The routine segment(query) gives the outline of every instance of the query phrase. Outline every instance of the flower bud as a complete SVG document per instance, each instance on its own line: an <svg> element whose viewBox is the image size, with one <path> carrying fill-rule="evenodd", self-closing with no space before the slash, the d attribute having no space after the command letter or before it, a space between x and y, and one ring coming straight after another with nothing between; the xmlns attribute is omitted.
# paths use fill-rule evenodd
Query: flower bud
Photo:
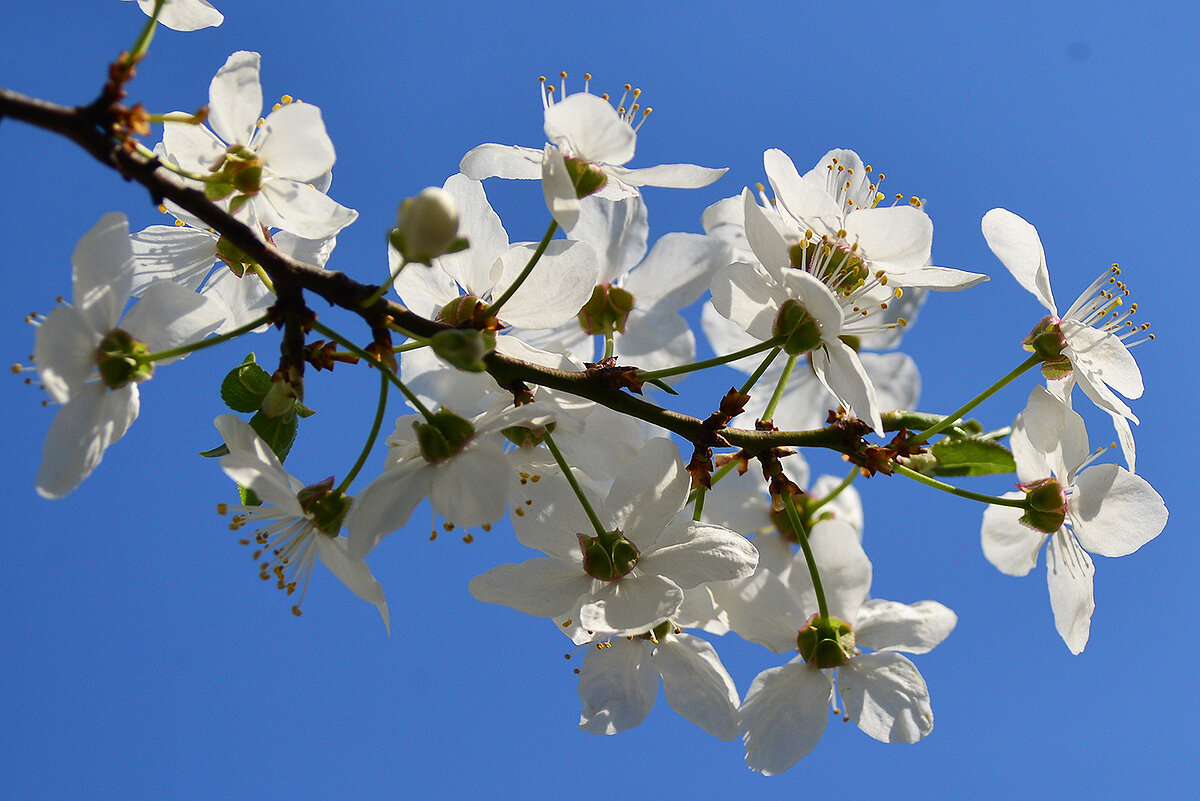
<svg viewBox="0 0 1200 801"><path fill-rule="evenodd" d="M797 647L804 661L819 668L834 668L845 664L854 656L855 642L855 635L847 622L835 617L822 618L814 614L797 635Z"/></svg>
<svg viewBox="0 0 1200 801"><path fill-rule="evenodd" d="M808 353L819 347L821 342L821 326L800 300L790 298L782 304L776 318L773 329L773 336L787 336L786 340L782 346L784 351L793 356Z"/></svg>
<svg viewBox="0 0 1200 801"><path fill-rule="evenodd" d="M438 187L430 187L421 191L418 195L405 199L399 207L393 244L399 242L398 248L407 261L426 263L453 250L458 238L459 217L456 202L450 193Z"/></svg>

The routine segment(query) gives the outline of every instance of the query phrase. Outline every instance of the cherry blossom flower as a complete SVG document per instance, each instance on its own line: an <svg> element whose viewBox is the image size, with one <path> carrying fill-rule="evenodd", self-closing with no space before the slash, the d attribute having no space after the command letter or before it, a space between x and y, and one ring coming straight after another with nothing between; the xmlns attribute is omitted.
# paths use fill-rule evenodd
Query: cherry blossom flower
<svg viewBox="0 0 1200 801"><path fill-rule="evenodd" d="M595 734L615 734L636 727L649 715L657 696L660 676L668 703L678 714L721 740L733 740L737 735L739 693L712 645L703 639L681 632L667 622L651 633L628 637L617 637L588 649L579 672L579 695L583 705L578 727Z"/></svg>
<svg viewBox="0 0 1200 801"><path fill-rule="evenodd" d="M145 356L183 346L214 332L227 315L223 305L166 280L151 283L129 313L122 318L133 282L134 259L126 216L109 212L81 239L72 256L74 304L56 307L39 326L34 355L41 382L53 401L62 404L47 435L36 487L45 498L59 498L74 490L98 465L106 448L121 438L137 416L140 408L138 384L151 376L154 366L175 360L169 358L150 362Z"/></svg>
<svg viewBox="0 0 1200 801"><path fill-rule="evenodd" d="M686 501L690 480L675 445L663 437L650 440L614 482L602 502L597 497L592 504L607 534L593 537L594 527L564 479L545 475L537 484L533 504L512 518L520 542L549 554L520 564L499 566L471 580L470 593L480 601L507 605L531 615L560 619L565 629L575 626L575 642L589 642L591 636L643 631L676 614L684 600L684 591L706 582L730 580L752 574L758 555L746 539L722 526L695 523L676 517ZM589 481L583 490L590 496L599 495Z"/></svg>
<svg viewBox="0 0 1200 801"><path fill-rule="evenodd" d="M802 652L785 665L763 671L753 681L740 710L740 726L746 751L747 766L767 776L784 772L815 747L824 731L838 691L846 717L872 738L885 742L916 742L932 731L933 719L927 686L912 662L898 652L926 653L943 640L956 625L957 615L938 602L924 601L911 605L867 598L871 577L871 566L852 532L842 525L815 527L809 539L828 599L830 619L818 620L815 596L803 557L781 575L766 575L745 591L746 601L756 610L757 627L749 637L780 653L796 649ZM836 652L814 650L810 633L827 636L829 627L837 630Z"/></svg>
<svg viewBox="0 0 1200 801"><path fill-rule="evenodd" d="M390 629L389 614L383 590L361 557L351 552L348 538L339 535L348 505L352 506L352 499L333 489L331 479L306 487L283 468L278 458L249 425L233 415L222 415L214 421L230 452L220 459L221 468L240 486L251 490L263 501L263 505L227 507L233 514L231 528L237 530L249 525L264 525L252 536L261 577L267 580L274 578L278 587L290 596L299 588L300 595L292 609L298 616L316 557L354 593L377 608L386 626Z"/></svg>
<svg viewBox="0 0 1200 801"><path fill-rule="evenodd" d="M474 148L465 155L460 165L462 173L478 180L493 177L516 179L541 179L546 203L554 218L565 231L572 230L578 218L580 197L595 192L602 197L617 199L637 195L641 186L695 188L708 185L725 173L726 169L711 169L689 164L670 164L637 169L623 167L634 157L638 126L632 125L640 107L637 102L641 90L633 90L633 103L627 111L624 107L625 94L615 109L606 99L586 92L566 93L556 103L551 88L543 88L544 128L548 143L543 150L487 143Z"/></svg>
<svg viewBox="0 0 1200 801"><path fill-rule="evenodd" d="M229 209L249 223L256 220L269 228L281 228L305 239L321 239L335 234L357 218L357 212L337 204L313 184L323 184L336 158L318 107L293 101L279 106L260 122L262 91L259 79L260 54L241 50L232 54L211 82L208 122L213 128L181 122L165 122L160 154L190 173L225 175ZM218 190L213 184L207 184L210 193Z"/></svg>
<svg viewBox="0 0 1200 801"><path fill-rule="evenodd" d="M1056 628L1072 653L1082 653L1089 637L1091 616L1095 608L1093 582L1095 567L1089 553L1113 558L1131 554L1163 530L1169 514L1159 494L1141 477L1111 463L1085 468L1092 460L1083 419L1050 391L1040 386L1033 389L1026 407L1014 423L1010 439L1022 491L1005 494L1008 498L1029 497L1036 511L1023 514L1020 508L992 505L984 512L981 536L984 554L999 570L1010 575L1025 576L1036 564L1042 545L1046 544L1047 579Z"/></svg>
<svg viewBox="0 0 1200 801"><path fill-rule="evenodd" d="M1050 313L1035 329L1025 347L1048 356L1043 371L1060 397L1069 397L1073 383L1060 381L1069 375L1089 399L1112 417L1130 468L1134 467L1134 444L1127 420L1137 424L1138 419L1119 396L1136 400L1143 392L1141 373L1124 340L1146 332L1147 324L1136 326L1128 319L1136 310L1136 303L1123 313L1117 310L1129 290L1115 278L1120 273L1115 264L1081 294L1064 314L1059 314L1051 289L1043 246L1035 227L1017 215L998 207L985 214L981 226L988 245L1021 286L1033 294Z"/></svg>
<svg viewBox="0 0 1200 801"><path fill-rule="evenodd" d="M180 31L189 31L218 26L223 22L223 15L206 0L165 0L157 21L169 28ZM148 16L152 16L157 0L137 0L139 7Z"/></svg>

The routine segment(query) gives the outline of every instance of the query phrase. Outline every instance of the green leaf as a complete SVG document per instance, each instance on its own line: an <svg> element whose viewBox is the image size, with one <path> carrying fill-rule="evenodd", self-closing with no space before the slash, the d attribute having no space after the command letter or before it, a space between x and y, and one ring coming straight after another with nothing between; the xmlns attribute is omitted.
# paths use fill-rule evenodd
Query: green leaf
<svg viewBox="0 0 1200 801"><path fill-rule="evenodd" d="M212 449L200 452L199 455L206 458L217 458L226 455L230 452L227 445L223 444Z"/></svg>
<svg viewBox="0 0 1200 801"><path fill-rule="evenodd" d="M221 387L221 397L228 407L235 411L245 413L257 412L270 387L270 374L256 364L254 354L250 353L240 365L229 372L223 380Z"/></svg>
<svg viewBox="0 0 1200 801"><path fill-rule="evenodd" d="M1013 473L1016 468L1011 451L991 439L971 437L969 438L940 440L930 448L930 452L936 457L937 461L932 470L934 476L977 476L994 474Z"/></svg>
<svg viewBox="0 0 1200 801"><path fill-rule="evenodd" d="M269 417L259 411L248 421L251 427L277 456L281 463L285 460L295 439L298 427L298 420L294 413L285 414L274 418Z"/></svg>

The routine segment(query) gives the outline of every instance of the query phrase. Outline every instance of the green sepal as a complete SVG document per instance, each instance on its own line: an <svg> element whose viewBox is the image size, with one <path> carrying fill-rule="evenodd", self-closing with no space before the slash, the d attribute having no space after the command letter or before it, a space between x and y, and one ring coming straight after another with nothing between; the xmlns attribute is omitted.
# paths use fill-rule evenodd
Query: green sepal
<svg viewBox="0 0 1200 801"><path fill-rule="evenodd" d="M944 438L930 446L930 452L936 459L931 468L921 471L936 476L976 476L1012 473L1016 471L1015 461L1010 450L994 440L982 437Z"/></svg>
<svg viewBox="0 0 1200 801"><path fill-rule="evenodd" d="M463 371L479 373L486 371L487 366L483 359L494 350L496 339L494 332L474 329L448 329L437 332L429 339L429 343L436 355L452 366Z"/></svg>
<svg viewBox="0 0 1200 801"><path fill-rule="evenodd" d="M223 401L233 412L250 413L258 411L271 386L271 375L257 364L255 354L250 352L243 362L228 373L222 381L220 393Z"/></svg>
<svg viewBox="0 0 1200 801"><path fill-rule="evenodd" d="M206 181L204 184L204 194L207 200L216 201L223 200L234 192L234 187L231 183L227 183L222 181Z"/></svg>
<svg viewBox="0 0 1200 801"><path fill-rule="evenodd" d="M118 328L109 332L102 340L95 352L95 359L102 381L111 389L117 389L129 383L145 381L153 375L154 369L153 363L147 359L148 348L146 344L134 339L128 332Z"/></svg>
<svg viewBox="0 0 1200 801"><path fill-rule="evenodd" d="M429 421L413 421L413 426L423 458L430 463L436 463L452 457L461 451L475 434L474 426L467 420L446 409L431 413Z"/></svg>
<svg viewBox="0 0 1200 801"><path fill-rule="evenodd" d="M776 316L772 332L775 337L787 337L782 347L785 352L793 356L805 354L817 349L821 343L821 327L817 320L809 313L801 300L790 298L782 304Z"/></svg>
<svg viewBox="0 0 1200 801"><path fill-rule="evenodd" d="M822 618L815 614L797 634L797 647L805 662L819 668L835 668L845 664L853 657L855 648L855 636L850 625L846 622L833 616Z"/></svg>
<svg viewBox="0 0 1200 801"><path fill-rule="evenodd" d="M311 515L317 529L329 536L334 537L338 536L345 518L351 506L353 499L342 491L333 489L333 476L320 482L304 487L297 496L303 510Z"/></svg>
<svg viewBox="0 0 1200 801"><path fill-rule="evenodd" d="M252 489L238 485L239 497L243 506L258 506L263 504L262 500Z"/></svg>
<svg viewBox="0 0 1200 801"><path fill-rule="evenodd" d="M600 190L606 185L608 177L598 165L569 156L564 159L567 172L575 189L577 198L584 198Z"/></svg>
<svg viewBox="0 0 1200 801"><path fill-rule="evenodd" d="M624 333L628 317L635 305L635 297L626 290L609 284L602 284L595 287L590 298L579 311L577 318L582 330L589 335L608 335L614 333Z"/></svg>
<svg viewBox="0 0 1200 801"><path fill-rule="evenodd" d="M600 535L590 536L580 533L576 535L582 551L584 572L593 578L605 581L617 580L628 574L636 565L640 558L639 548L624 537L620 529L615 529Z"/></svg>

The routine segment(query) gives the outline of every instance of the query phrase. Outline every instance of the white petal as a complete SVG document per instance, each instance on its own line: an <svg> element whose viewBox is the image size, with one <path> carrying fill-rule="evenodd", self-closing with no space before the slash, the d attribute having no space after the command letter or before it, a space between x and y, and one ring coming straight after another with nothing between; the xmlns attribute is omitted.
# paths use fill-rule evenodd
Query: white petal
<svg viewBox="0 0 1200 801"><path fill-rule="evenodd" d="M361 557L372 551L386 535L404 526L416 505L427 496L433 480L433 471L422 462L411 463L402 467L389 467L356 495L345 522L348 534L350 555Z"/></svg>
<svg viewBox="0 0 1200 801"><path fill-rule="evenodd" d="M739 696L735 685L711 644L700 638L684 634L669 634L653 651L653 664L662 677L666 698L671 707L680 715L719 739L729 741L737 737Z"/></svg>
<svg viewBox="0 0 1200 801"><path fill-rule="evenodd" d="M630 169L618 167L612 167L605 170L627 185L635 187L648 186L671 188L697 188L707 186L714 182L726 173L728 168L708 168L690 164L665 164L644 168Z"/></svg>
<svg viewBox="0 0 1200 801"><path fill-rule="evenodd" d="M741 707L739 725L746 751L746 764L753 770L766 775L774 775L784 772L815 748L827 725L833 687L824 672L810 667L798 657L786 665L764 671L755 678Z"/></svg>
<svg viewBox="0 0 1200 801"><path fill-rule="evenodd" d="M779 271L790 265L790 257L787 242L768 218L765 211L760 207L752 192L748 188L743 190L742 196L745 225L745 235L752 250L759 261L773 276L778 277Z"/></svg>
<svg viewBox="0 0 1200 801"><path fill-rule="evenodd" d="M643 263L632 272L622 286L634 296L638 307L663 312L676 311L696 301L710 285L716 270L730 263L728 248L711 237L682 233L668 233L658 240Z"/></svg>
<svg viewBox="0 0 1200 801"><path fill-rule="evenodd" d="M570 155L588 162L617 165L621 165L633 158L636 144L636 135L631 127L608 102L599 97L585 93L574 93L548 107L545 112L544 129L548 140L566 151Z"/></svg>
<svg viewBox="0 0 1200 801"><path fill-rule="evenodd" d="M502 604L537 617L557 617L571 610L580 596L587 593L593 580L584 573L581 566L573 566L554 558L537 558L518 564L500 565L472 579L468 586L473 597L482 602Z"/></svg>
<svg viewBox="0 0 1200 801"><path fill-rule="evenodd" d="M281 228L305 239L320 239L337 233L357 218L357 212L342 206L310 185L283 178L276 178L264 182L261 192L252 204L263 219L264 224Z"/></svg>
<svg viewBox="0 0 1200 801"><path fill-rule="evenodd" d="M348 554L347 541L345 537L331 537L318 533L313 535L318 545L320 558L329 570L347 587L359 597L376 606L390 634L390 617L383 589L361 557L356 557Z"/></svg>
<svg viewBox="0 0 1200 801"><path fill-rule="evenodd" d="M650 660L651 644L647 641L615 638L604 648L588 648L580 668L578 691L582 704L579 727L594 734L611 735L634 728L645 719L653 707L658 691L659 676Z"/></svg>
<svg viewBox="0 0 1200 801"><path fill-rule="evenodd" d="M910 605L874 599L863 604L858 613L855 627L856 645L877 651L884 650L894 650L912 653L926 653L947 637L957 623L957 617L952 610L935 601L923 601Z"/></svg>
<svg viewBox="0 0 1200 801"><path fill-rule="evenodd" d="M550 243L530 274L500 310L499 315L504 322L514 327L532 329L556 327L574 319L591 296L599 273L599 264L591 247L585 243L566 240L555 240ZM513 283L524 269L535 250L533 246L519 245L506 252L499 261L492 297L497 298Z"/></svg>
<svg viewBox="0 0 1200 801"><path fill-rule="evenodd" d="M914 665L902 655L892 652L877 652L853 657L848 664L838 670L838 687L848 714L865 733L883 743L917 742L932 730L933 719L927 686Z"/></svg>
<svg viewBox="0 0 1200 801"><path fill-rule="evenodd" d="M859 244L862 255L871 262L888 270L920 272L924 269L936 270L941 268L925 268L929 264L933 227L928 215L920 209L908 205L858 209L849 214L845 222L848 242ZM913 286L925 286L921 282Z"/></svg>
<svg viewBox="0 0 1200 801"><path fill-rule="evenodd" d="M270 113L259 130L255 149L265 163L268 170L276 176L302 182L308 182L330 170L335 162L335 152L318 107L305 103L295 102L281 106Z"/></svg>
<svg viewBox="0 0 1200 801"><path fill-rule="evenodd" d="M718 313L736 323L745 331L759 341L770 339L773 335L774 322L782 303L789 299L786 291L770 277L762 267L739 262L719 270L714 277L712 287L712 306Z"/></svg>
<svg viewBox="0 0 1200 801"><path fill-rule="evenodd" d="M1040 239L1034 226L1012 212L998 208L991 210L984 215L981 226L985 238L992 251L1021 285L1036 296L1040 303L1053 314L1058 315L1051 290L1044 252Z"/></svg>
<svg viewBox="0 0 1200 801"><path fill-rule="evenodd" d="M791 159L781 150L771 149L764 153L764 168L776 197L790 216L798 222L808 227L817 227L816 220L824 220L827 225L837 226L842 216L842 208L831 196L814 182L802 179Z"/></svg>
<svg viewBox="0 0 1200 801"><path fill-rule="evenodd" d="M106 449L122 437L139 412L139 393L135 383L111 391L102 383L97 382L84 387L58 410L47 434L43 448L43 459L36 482L37 490L42 497L53 499L60 498L74 490L99 464Z"/></svg>
<svg viewBox="0 0 1200 801"><path fill-rule="evenodd" d="M179 31L191 31L220 25L224 16L205 0L166 0L159 14L158 21L166 27ZM148 16L152 15L156 0L138 0L139 6Z"/></svg>
<svg viewBox="0 0 1200 801"><path fill-rule="evenodd" d="M872 580L872 566L861 545L858 532L848 521L841 519L828 519L815 524L809 535L809 540L826 595L830 614L854 624L860 607L866 599ZM797 585L811 587L811 582L802 554L796 554L797 567L803 578L793 580ZM811 611L817 611L815 596L811 603L806 604Z"/></svg>
<svg viewBox="0 0 1200 801"><path fill-rule="evenodd" d="M694 361L696 350L694 335L686 319L678 313L641 313L635 308L627 319L625 333L615 335L615 354L623 364L633 364L644 370L658 370Z"/></svg>
<svg viewBox="0 0 1200 801"><path fill-rule="evenodd" d="M134 269L134 261L127 220L124 214L112 212L103 216L81 239L72 252L73 292L74 306L84 315L94 330L105 334L115 326L131 293Z"/></svg>
<svg viewBox="0 0 1200 801"><path fill-rule="evenodd" d="M612 633L633 630L643 630L666 618L673 616L683 602L683 591L671 581L659 575L641 575L631 574L618 580L606 582L597 582L600 586L594 590L579 610L579 624L589 630L599 633Z"/></svg>
<svg viewBox="0 0 1200 801"><path fill-rule="evenodd" d="M669 543L660 541L659 547L650 553L643 552L637 570L654 572L669 578L682 589L689 589L705 582L730 580L750 577L758 563L758 551L746 538L723 527L709 524L676 522L666 530L663 540L675 540Z"/></svg>
<svg viewBox="0 0 1200 801"><path fill-rule="evenodd" d="M579 217L571 233L571 238L588 244L596 251L601 268L597 283L610 283L622 277L637 265L646 254L648 233L646 206L639 195L617 200L609 200L592 195L580 202Z"/></svg>
<svg viewBox="0 0 1200 801"><path fill-rule="evenodd" d="M227 145L205 126L179 122L165 122L163 126L163 139L160 146L164 160L172 161L186 171L202 174L219 163L226 151ZM190 224L194 224L194 220L187 220Z"/></svg>
<svg viewBox="0 0 1200 801"><path fill-rule="evenodd" d="M460 162L460 171L469 178L481 181L487 178L494 177L509 179L538 179L542 177L543 150L514 146L507 146L496 144L485 144L476 147L467 153Z"/></svg>
<svg viewBox="0 0 1200 801"><path fill-rule="evenodd" d="M1140 370L1132 355L1122 341L1115 335L1064 319L1062 327L1068 346L1067 356L1081 374L1077 377L1086 392L1089 385L1108 385L1125 397L1133 399L1140 397L1144 391ZM1093 397L1093 392L1088 392L1089 397Z"/></svg>
<svg viewBox="0 0 1200 801"><path fill-rule="evenodd" d="M477 442L470 449L432 468L434 477L430 493L430 499L435 511L447 521L462 527L479 526L496 522L504 514L509 488L515 477L504 455L502 446L494 441Z"/></svg>
<svg viewBox="0 0 1200 801"><path fill-rule="evenodd" d="M136 339L146 344L152 354L171 349L199 340L217 330L225 319L227 311L223 304L169 281L160 280L152 283L145 289L142 296L122 322L122 328ZM176 359L159 359L155 365L167 364Z"/></svg>
<svg viewBox="0 0 1200 801"><path fill-rule="evenodd" d="M59 404L67 404L72 396L80 392L96 371L95 351L106 331L96 331L82 313L75 306L59 306L52 311L37 329L34 356L40 381L52 399Z"/></svg>
<svg viewBox="0 0 1200 801"><path fill-rule="evenodd" d="M837 399L879 434L883 432L881 412L873 387L855 351L838 338L824 340L824 347L812 352L813 370L821 381Z"/></svg>
<svg viewBox="0 0 1200 801"><path fill-rule="evenodd" d="M565 232L571 232L578 218L580 204L573 181L567 170L562 151L558 148L548 144L545 148L541 165L542 190L545 203L553 218Z"/></svg>
<svg viewBox="0 0 1200 801"><path fill-rule="evenodd" d="M610 490L600 513L602 523L622 529L626 537L645 553L653 549L656 541L684 504L690 484L690 477L685 469L677 447L670 439L655 438L648 441L625 471L618 475Z"/></svg>
<svg viewBox="0 0 1200 801"><path fill-rule="evenodd" d="M1023 510L1014 507L990 505L984 511L981 533L982 546L985 557L998 569L1007 575L1020 576L1026 575L1036 564L1038 552L1048 536L1019 522ZM1024 497L1023 493L1009 492L1002 497L1017 498Z"/></svg>
<svg viewBox="0 0 1200 801"><path fill-rule="evenodd" d="M208 121L215 133L228 144L249 144L263 107L262 93L259 76L260 70L260 57L258 53L245 51L232 53L210 83L209 95L210 99Z"/></svg>
<svg viewBox="0 0 1200 801"><path fill-rule="evenodd" d="M136 295L152 281L159 279L169 280L196 291L215 265L218 238L210 232L188 227L168 226L151 226L130 236L135 259L135 272L131 292Z"/></svg>
<svg viewBox="0 0 1200 801"><path fill-rule="evenodd" d="M1093 591L1094 564L1072 536L1061 529L1056 535L1052 536L1047 547L1047 579L1056 628L1071 652L1076 655L1084 651L1090 632L1090 620L1095 607Z"/></svg>
<svg viewBox="0 0 1200 801"><path fill-rule="evenodd" d="M490 271L496 259L509 250L509 238L499 217L490 205L481 183L462 174L457 174L448 178L443 187L454 198L459 214L459 236L467 239L470 245L465 251L440 257L433 262L465 288L470 293L480 295L491 287Z"/></svg>
<svg viewBox="0 0 1200 801"><path fill-rule="evenodd" d="M524 488L531 503L515 508L511 519L518 541L527 546L567 561L578 560L582 570L582 557L577 537L580 532L590 537L595 533L589 520L572 488L558 472L540 476L540 481L526 483ZM575 469L574 474L595 509L602 492L592 481Z"/></svg>
<svg viewBox="0 0 1200 801"><path fill-rule="evenodd" d="M1078 543L1089 552L1109 557L1118 557L1132 553L1157 536L1166 525L1168 513L1162 498L1145 479L1115 465L1104 464L1087 468L1077 476L1071 500L1071 517Z"/></svg>

